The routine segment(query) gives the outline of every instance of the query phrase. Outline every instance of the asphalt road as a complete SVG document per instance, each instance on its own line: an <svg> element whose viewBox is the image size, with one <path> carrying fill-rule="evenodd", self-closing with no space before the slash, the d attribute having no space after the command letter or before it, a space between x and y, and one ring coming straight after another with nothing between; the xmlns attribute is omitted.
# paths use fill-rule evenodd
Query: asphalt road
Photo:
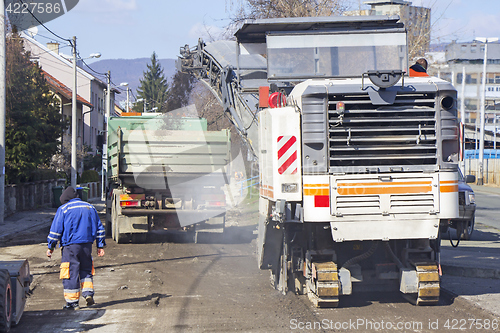
<svg viewBox="0 0 500 333"><path fill-rule="evenodd" d="M43 332L226 332L231 331L254 332L391 332L435 332L452 331L461 328L469 332L485 332L493 330L476 329L478 321L492 324L499 319L461 300L442 296L438 305L417 307L408 303L397 293L367 293L343 298L338 309L315 309L305 296L282 295L270 287L268 271L258 271L255 258L255 211L232 211L228 219L228 237L204 244L170 242L164 233L153 235L147 244L116 244L109 239L105 257L95 258L96 274L95 279L96 305L73 312L63 311L62 285L58 277L60 254L50 260L45 257L46 246L43 242L48 230L19 235L19 243L12 239L1 251L14 258L28 258L34 275L32 290L21 323L12 332Z"/></svg>
<svg viewBox="0 0 500 333"><path fill-rule="evenodd" d="M493 227L500 230L500 196L494 194L480 193L476 191L475 193L476 207L476 223L479 223Z"/></svg>

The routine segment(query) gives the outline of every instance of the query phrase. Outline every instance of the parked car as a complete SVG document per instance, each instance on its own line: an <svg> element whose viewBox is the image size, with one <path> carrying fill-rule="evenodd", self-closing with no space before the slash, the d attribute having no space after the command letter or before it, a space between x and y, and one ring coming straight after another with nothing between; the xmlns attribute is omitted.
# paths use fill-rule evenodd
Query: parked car
<svg viewBox="0 0 500 333"><path fill-rule="evenodd" d="M461 171L459 169L459 218L450 222L450 227L455 229L457 233L457 238L460 239L469 240L474 230L475 216L476 205L475 202L475 195L473 189L467 184L476 182L476 177L473 175L468 175L464 177Z"/></svg>

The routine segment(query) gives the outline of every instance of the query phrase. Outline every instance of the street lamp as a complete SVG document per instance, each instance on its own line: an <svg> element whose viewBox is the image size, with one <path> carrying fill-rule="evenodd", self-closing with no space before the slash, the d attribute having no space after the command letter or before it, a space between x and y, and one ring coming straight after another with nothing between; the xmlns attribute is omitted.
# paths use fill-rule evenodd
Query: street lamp
<svg viewBox="0 0 500 333"><path fill-rule="evenodd" d="M124 86L128 87L126 88L127 96L126 108L126 112L129 112L129 84L128 82L127 82L120 83L120 86Z"/></svg>
<svg viewBox="0 0 500 333"><path fill-rule="evenodd" d="M485 105L486 83L486 77L487 55L488 43L498 41L498 38L476 38L476 40L480 42L485 44L484 51L483 70L482 85L480 107L481 105L480 120L480 136L479 159L479 175L477 185L483 185L484 179L483 175L484 155L484 143L485 121Z"/></svg>

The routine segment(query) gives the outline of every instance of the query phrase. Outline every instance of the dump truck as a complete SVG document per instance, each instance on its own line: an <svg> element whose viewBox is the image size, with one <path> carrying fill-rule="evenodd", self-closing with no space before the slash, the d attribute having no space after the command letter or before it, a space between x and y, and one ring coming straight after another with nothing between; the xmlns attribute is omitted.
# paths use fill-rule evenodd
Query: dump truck
<svg viewBox="0 0 500 333"><path fill-rule="evenodd" d="M224 233L226 202L224 187L226 183L230 157L230 134L229 130L207 131L207 119L188 117L171 117L167 115L143 114L139 116L110 117L108 124L108 160L107 211L106 224L107 232L117 243L134 242L145 242L148 232L155 230L186 230L196 238L199 232Z"/></svg>
<svg viewBox="0 0 500 333"><path fill-rule="evenodd" d="M372 291L399 292L413 304L437 304L440 293L440 228L445 228L449 221L458 217L458 151L457 92L450 83L435 77L409 77L407 37L405 27L398 16L360 16L356 17L323 17L246 20L235 34L235 41L218 41L207 44L200 39L197 46L181 46L178 68L204 81L221 103L225 112L258 160L260 173L260 190L257 253L259 268L270 270L273 286L284 293L288 291L307 295L316 307L336 307L343 296Z"/></svg>

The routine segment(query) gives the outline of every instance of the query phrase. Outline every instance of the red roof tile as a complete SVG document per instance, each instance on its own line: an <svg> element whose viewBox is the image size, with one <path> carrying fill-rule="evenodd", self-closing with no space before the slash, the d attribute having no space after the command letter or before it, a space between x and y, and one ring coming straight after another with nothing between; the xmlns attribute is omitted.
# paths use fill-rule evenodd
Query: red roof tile
<svg viewBox="0 0 500 333"><path fill-rule="evenodd" d="M58 93L69 99L72 99L72 90L65 85L54 77L43 70L42 69L42 74L43 74L48 84ZM93 107L93 105L85 99L79 95L77 93L77 103L80 103L90 107Z"/></svg>

